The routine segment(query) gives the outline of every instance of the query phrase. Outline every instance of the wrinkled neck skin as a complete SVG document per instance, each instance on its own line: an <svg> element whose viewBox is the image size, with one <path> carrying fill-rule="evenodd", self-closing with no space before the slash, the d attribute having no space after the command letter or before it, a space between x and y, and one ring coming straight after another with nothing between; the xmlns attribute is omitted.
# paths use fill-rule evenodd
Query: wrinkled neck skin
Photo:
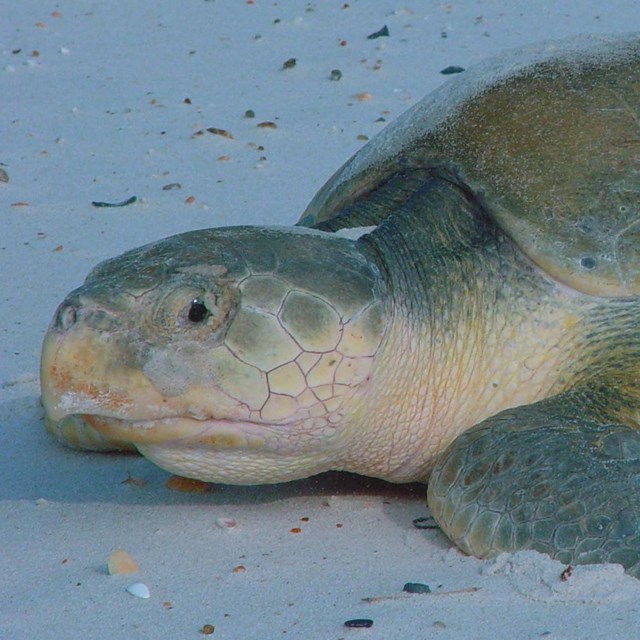
<svg viewBox="0 0 640 640"><path fill-rule="evenodd" d="M610 315L618 312L628 320L614 323L620 325L620 353L628 348L629 330L638 314L638 304L631 301L605 301L578 293L545 277L486 217L477 200L446 180L434 178L411 195L402 208L384 221L375 232L360 239L364 251L376 262L388 284L387 312L393 316L367 390L358 396L362 403L353 413L355 423L367 423L367 438L363 446L351 446L345 468L397 482L427 480L436 455L460 433L501 410L541 400L579 384L602 383L601 377L611 368L607 358L584 345L594 344L593 334L606 331L605 344L612 349ZM627 360L637 371L638 352Z"/></svg>

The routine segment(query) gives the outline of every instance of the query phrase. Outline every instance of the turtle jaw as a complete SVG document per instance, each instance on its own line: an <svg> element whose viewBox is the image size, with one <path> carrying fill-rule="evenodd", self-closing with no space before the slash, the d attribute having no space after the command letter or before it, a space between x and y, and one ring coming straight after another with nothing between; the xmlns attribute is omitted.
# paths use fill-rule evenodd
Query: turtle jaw
<svg viewBox="0 0 640 640"><path fill-rule="evenodd" d="M314 452L315 443L336 434L336 427L320 416L308 421L291 418L284 421L252 421L240 405L210 387L190 387L183 395L164 396L140 369L127 365L125 356L106 335L79 324L64 333L52 326L44 339L41 363L41 385L46 429L59 441L72 448L99 451L116 450L137 451L169 472L209 481L237 484L275 483L300 478L332 468L335 457L332 446L324 456Z"/></svg>
<svg viewBox="0 0 640 640"><path fill-rule="evenodd" d="M319 456L312 446L311 451L290 442L291 433L304 434L304 428L297 424L271 424L229 420L200 420L182 417L145 421L131 422L98 416L80 416L96 432L110 441L125 440L134 445L137 451L163 469L175 474L208 482L241 485L248 485L276 483L303 478L332 468L333 456Z"/></svg>
<svg viewBox="0 0 640 640"><path fill-rule="evenodd" d="M136 446L164 445L171 443L220 449L261 449L264 445L264 437L259 434L266 425L259 425L248 422L238 422L230 420L201 420L182 416L142 421L130 421L98 415L83 414L79 416L86 424L106 438L129 442Z"/></svg>
<svg viewBox="0 0 640 640"><path fill-rule="evenodd" d="M225 398L219 397L219 413L204 416L198 402L205 390L192 388L188 393L169 397L161 393L141 369L127 365L127 355L118 348L113 336L94 331L80 324L69 332L61 332L53 325L44 339L41 360L41 395L47 430L63 443L74 448L96 450L122 449L135 450L138 444L154 444L185 440L205 446L223 447L257 445L239 429L242 412L233 409Z"/></svg>
<svg viewBox="0 0 640 640"><path fill-rule="evenodd" d="M55 423L46 415L47 429L57 438L73 448L97 450L117 450L138 452L163 469L175 474L208 482L241 485L271 484L295 480L336 468L336 458L331 447L321 452L316 451L311 437L311 447L301 444L311 434L300 424L271 424L229 420L199 420L187 417L163 418L155 420L132 421L92 414L71 414Z"/></svg>

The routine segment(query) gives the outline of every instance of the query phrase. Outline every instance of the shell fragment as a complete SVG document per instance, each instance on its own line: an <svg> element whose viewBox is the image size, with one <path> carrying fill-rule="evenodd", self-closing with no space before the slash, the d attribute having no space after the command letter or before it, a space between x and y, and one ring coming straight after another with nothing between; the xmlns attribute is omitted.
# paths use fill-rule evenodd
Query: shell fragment
<svg viewBox="0 0 640 640"><path fill-rule="evenodd" d="M139 566L133 557L125 551L118 549L112 552L109 556L107 562L108 573L111 575L118 574L127 574L139 571Z"/></svg>

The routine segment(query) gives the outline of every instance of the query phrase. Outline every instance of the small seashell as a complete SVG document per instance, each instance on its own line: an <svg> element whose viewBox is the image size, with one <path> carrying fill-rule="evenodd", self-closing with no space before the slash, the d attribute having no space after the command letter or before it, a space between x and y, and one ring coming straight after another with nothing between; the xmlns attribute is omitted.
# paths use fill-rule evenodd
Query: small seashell
<svg viewBox="0 0 640 640"><path fill-rule="evenodd" d="M205 129L207 130L206 131L212 134L224 137L229 139L233 139L233 135L228 131L227 130L215 127L209 127Z"/></svg>
<svg viewBox="0 0 640 640"><path fill-rule="evenodd" d="M236 527L236 520L232 518L224 517L220 517L216 519L216 523L220 528L229 529Z"/></svg>
<svg viewBox="0 0 640 640"><path fill-rule="evenodd" d="M136 597L143 599L150 599L150 593L149 589L146 584L142 583L135 583L127 587L126 591L130 594Z"/></svg>
<svg viewBox="0 0 640 640"><path fill-rule="evenodd" d="M111 575L118 574L127 574L139 571L139 566L132 556L123 550L118 549L113 551L109 556L107 562L108 573Z"/></svg>
<svg viewBox="0 0 640 640"><path fill-rule="evenodd" d="M375 32L368 35L366 39L376 39L380 37L388 37L390 34L389 30L387 25L384 25L382 28Z"/></svg>

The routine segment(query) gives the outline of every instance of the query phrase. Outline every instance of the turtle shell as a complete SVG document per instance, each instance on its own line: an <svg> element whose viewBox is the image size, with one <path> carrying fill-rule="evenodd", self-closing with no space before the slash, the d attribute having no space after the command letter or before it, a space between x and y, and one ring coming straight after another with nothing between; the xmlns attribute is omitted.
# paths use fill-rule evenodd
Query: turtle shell
<svg viewBox="0 0 640 640"><path fill-rule="evenodd" d="M303 215L300 224L315 224L331 218L345 207L370 192L402 166L429 168L471 189L493 219L537 265L551 277L582 292L598 296L624 297L640 295L640 33L619 37L585 37L514 51L465 72L419 102L347 162L316 195Z"/></svg>

